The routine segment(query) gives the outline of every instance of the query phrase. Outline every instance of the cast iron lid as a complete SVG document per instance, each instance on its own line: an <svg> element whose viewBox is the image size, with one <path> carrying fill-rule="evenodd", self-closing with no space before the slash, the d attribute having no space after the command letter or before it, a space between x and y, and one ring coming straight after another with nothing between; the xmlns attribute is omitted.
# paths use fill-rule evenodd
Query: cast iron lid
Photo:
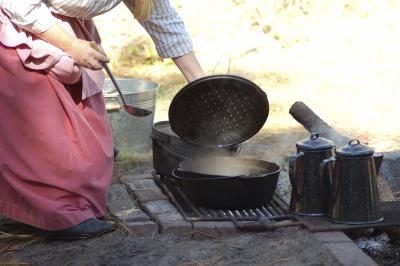
<svg viewBox="0 0 400 266"><path fill-rule="evenodd" d="M198 145L208 147L222 147L236 145L249 139L257 133L263 126L268 117L269 109L269 105L266 93L254 83L242 77L230 75L213 75L196 80L188 84L177 93L171 103L169 110L169 119L172 130L180 137L186 141Z"/></svg>
<svg viewBox="0 0 400 266"><path fill-rule="evenodd" d="M169 121L162 121L155 123L152 128L152 130L151 137L155 139L161 140L167 142L169 142L174 139L179 139L179 138L171 129Z"/></svg>
<svg viewBox="0 0 400 266"><path fill-rule="evenodd" d="M336 151L336 155L337 155L341 157L365 157L373 155L374 151L374 149L366 145L359 143L361 142L357 139L353 139L346 145L340 148Z"/></svg>
<svg viewBox="0 0 400 266"><path fill-rule="evenodd" d="M320 137L318 133L312 133L309 138L300 141L296 143L296 145L299 149L304 150L313 151L322 150L326 150L331 149L335 147L335 143L332 141L325 138Z"/></svg>

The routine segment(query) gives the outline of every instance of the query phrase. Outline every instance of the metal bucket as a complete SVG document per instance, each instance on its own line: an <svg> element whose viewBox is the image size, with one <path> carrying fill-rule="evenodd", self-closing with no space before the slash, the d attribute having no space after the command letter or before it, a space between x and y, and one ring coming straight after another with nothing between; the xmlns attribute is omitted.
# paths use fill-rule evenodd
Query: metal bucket
<svg viewBox="0 0 400 266"><path fill-rule="evenodd" d="M127 113L121 105L121 100L111 81L112 80L106 80L103 87L103 93L105 100L108 116L113 134L114 145L119 151L129 153L146 153L151 151L151 139L150 137L154 120L155 106L157 93L159 86L158 84L150 81L137 79L116 79L128 104L152 111L151 115L144 117L135 117Z"/></svg>

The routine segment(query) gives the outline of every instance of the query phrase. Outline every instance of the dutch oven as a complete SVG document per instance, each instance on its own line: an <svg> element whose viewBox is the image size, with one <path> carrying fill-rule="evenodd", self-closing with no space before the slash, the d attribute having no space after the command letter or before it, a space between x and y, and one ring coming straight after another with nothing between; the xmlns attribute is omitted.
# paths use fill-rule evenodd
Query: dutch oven
<svg viewBox="0 0 400 266"><path fill-rule="evenodd" d="M216 209L250 209L260 207L268 203L272 200L277 184L280 172L280 168L277 164L270 162L256 159L233 157L208 157L182 161L173 172L173 177L185 194L195 205Z"/></svg>
<svg viewBox="0 0 400 266"><path fill-rule="evenodd" d="M193 81L181 89L174 97L169 108L169 119L171 130L185 142L204 149L230 148L240 144L254 136L263 126L268 116L269 110L269 105L266 93L254 83L242 77L230 75L212 75ZM256 208L264 205L272 199L275 191L281 167L271 162L245 158L217 156L206 152L202 158L187 159L176 165L171 178L180 186L187 197L196 205L216 209L243 209Z"/></svg>

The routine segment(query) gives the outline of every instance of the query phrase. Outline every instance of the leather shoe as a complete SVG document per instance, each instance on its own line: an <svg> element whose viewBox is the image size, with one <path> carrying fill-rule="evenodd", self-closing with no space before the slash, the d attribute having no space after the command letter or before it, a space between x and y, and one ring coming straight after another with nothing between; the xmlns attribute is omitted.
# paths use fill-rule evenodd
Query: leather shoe
<svg viewBox="0 0 400 266"><path fill-rule="evenodd" d="M95 218L91 218L86 220L79 224L73 227L66 229L54 231L45 231L45 237L50 240L77 240L90 238L99 236L103 234L113 230L114 228L112 225L104 221Z"/></svg>

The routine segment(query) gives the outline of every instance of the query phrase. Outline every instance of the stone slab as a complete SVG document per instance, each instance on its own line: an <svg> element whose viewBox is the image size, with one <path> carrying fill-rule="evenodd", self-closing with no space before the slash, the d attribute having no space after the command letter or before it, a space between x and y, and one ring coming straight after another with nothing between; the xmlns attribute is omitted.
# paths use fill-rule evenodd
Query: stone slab
<svg viewBox="0 0 400 266"><path fill-rule="evenodd" d="M127 190L125 185L121 184L113 184L110 188L108 194L108 207L111 214L116 217L120 220L126 223L130 222L143 221L149 221L150 219L148 215L141 210L131 198Z"/></svg>
<svg viewBox="0 0 400 266"><path fill-rule="evenodd" d="M334 243L327 243L323 245L328 249L337 260L339 265L348 266L377 266L377 264L367 255L361 250L353 243L343 243L338 242Z"/></svg>
<svg viewBox="0 0 400 266"><path fill-rule="evenodd" d="M314 233L313 236L319 241L323 243L353 243L350 238L347 237L344 233L334 232L317 232L319 233Z"/></svg>
<svg viewBox="0 0 400 266"><path fill-rule="evenodd" d="M318 241L334 256L337 261L338 265L349 266L376 266L377 264L367 255L355 245L351 239L346 236L343 232L337 231L332 231L330 232L320 232L311 234L316 238L317 242Z"/></svg>
<svg viewBox="0 0 400 266"><path fill-rule="evenodd" d="M149 201L163 200L167 200L168 198L161 190L154 181L153 179L143 179L139 180L133 180L128 182L128 187L132 192L141 205L142 205Z"/></svg>

